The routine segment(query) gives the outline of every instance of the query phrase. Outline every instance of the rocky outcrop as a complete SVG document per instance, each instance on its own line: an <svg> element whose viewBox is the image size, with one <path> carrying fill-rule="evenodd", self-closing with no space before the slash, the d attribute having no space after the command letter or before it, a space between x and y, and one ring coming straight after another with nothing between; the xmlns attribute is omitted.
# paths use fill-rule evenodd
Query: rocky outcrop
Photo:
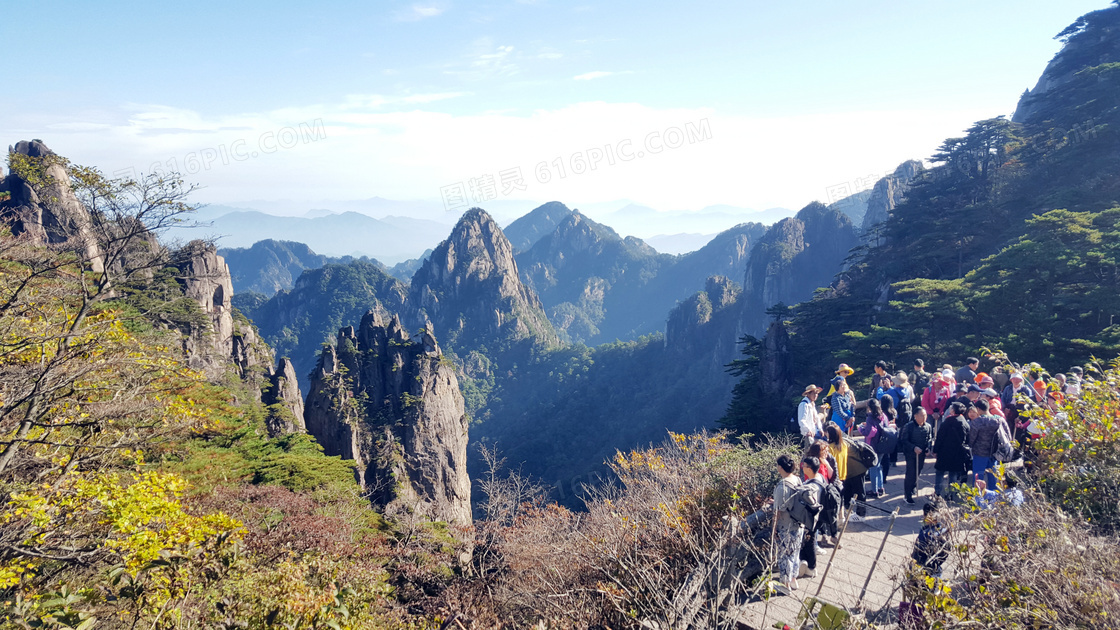
<svg viewBox="0 0 1120 630"><path fill-rule="evenodd" d="M742 291L738 284L723 276L713 276L708 279L704 289L681 303L670 312L665 324L665 344L667 349L682 360L696 362L698 370L706 371L705 378L727 381L729 392L731 380L723 367L737 356L736 325L739 311L738 302Z"/></svg>
<svg viewBox="0 0 1120 630"><path fill-rule="evenodd" d="M880 179L875 185L867 201L867 208L862 220L862 230L865 234L876 225L888 219L892 210L901 202L913 182L924 170L922 163L916 160L909 160L899 165L892 174Z"/></svg>
<svg viewBox="0 0 1120 630"><path fill-rule="evenodd" d="M457 353L466 353L483 345L495 353L526 344L556 345L558 340L536 294L522 283L510 244L495 221L482 209L474 208L463 215L447 239L438 246L413 277L408 300L412 322L431 321L444 337L444 342Z"/></svg>
<svg viewBox="0 0 1120 630"><path fill-rule="evenodd" d="M1117 61L1120 57L1120 10L1115 6L1084 14L1056 37L1066 44L1050 61L1033 89L1027 90L1021 97L1012 119L1016 123L1037 123L1044 114L1046 99L1076 78L1078 72L1090 67Z"/></svg>
<svg viewBox="0 0 1120 630"><path fill-rule="evenodd" d="M786 399L792 396L793 381L792 358L790 351L790 341L787 329L783 321L777 319L770 324L765 335L762 339L760 359L761 388L763 395L772 400L779 400Z"/></svg>
<svg viewBox="0 0 1120 630"><path fill-rule="evenodd" d="M328 455L338 455L355 461L361 486L377 506L414 509L433 518L463 524L471 523L470 482L466 469L467 423L463 400L453 368L445 360L429 328L410 339L396 315L386 323L381 313L370 311L356 330L352 327L340 329L335 345L324 347L309 387L305 414L307 431L316 437Z"/></svg>
<svg viewBox="0 0 1120 630"><path fill-rule="evenodd" d="M778 303L792 305L811 298L816 288L829 286L834 276L842 270L850 250L858 244L859 239L849 217L836 209L815 202L805 207L794 217L785 219L774 225L758 243L752 251L745 276L742 312L738 333L760 337L765 333L770 319L765 311Z"/></svg>
<svg viewBox="0 0 1120 630"><path fill-rule="evenodd" d="M8 199L0 202L0 221L9 226L14 236L25 235L34 242L54 245L68 243L73 250L81 252L92 270L99 272L105 270L102 253L92 230L92 218L71 187L65 160L53 152L41 140L19 141L9 148L9 161L24 165L0 179L0 192L8 192Z"/></svg>
<svg viewBox="0 0 1120 630"><path fill-rule="evenodd" d="M268 385L262 393L262 402L266 407L266 426L271 438L280 435L305 431L304 402L299 387L295 369L288 357L282 357L278 362L276 367L268 377Z"/></svg>
<svg viewBox="0 0 1120 630"><path fill-rule="evenodd" d="M231 302L233 290L228 267L213 245L197 240L189 243L174 254L172 262L179 271L179 280L183 288L185 296L195 302L209 321L209 326L204 329L192 329L184 341L185 349L190 367L202 371L208 378L216 379L223 373L231 360L240 359L238 367L241 373L257 361L250 347L256 339L256 334L249 330L249 339L245 339L246 332L241 330L235 343L233 310Z"/></svg>

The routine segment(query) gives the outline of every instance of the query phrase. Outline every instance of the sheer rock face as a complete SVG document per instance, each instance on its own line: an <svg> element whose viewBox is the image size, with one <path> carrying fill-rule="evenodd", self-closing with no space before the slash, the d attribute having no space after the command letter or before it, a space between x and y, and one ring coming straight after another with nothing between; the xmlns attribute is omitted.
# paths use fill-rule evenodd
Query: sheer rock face
<svg viewBox="0 0 1120 630"><path fill-rule="evenodd" d="M233 360L242 375L248 369L259 364L251 346L257 341L255 333L250 330L248 339L244 330L238 330L240 339L235 341L234 321L231 302L233 291L228 267L214 246L200 241L193 241L175 254L175 262L180 272L180 282L184 287L185 296L195 301L210 321L209 330L192 330L185 342L189 365L205 373L208 378L215 379L223 373L229 360ZM271 356L264 365L271 367Z"/></svg>
<svg viewBox="0 0 1120 630"><path fill-rule="evenodd" d="M522 283L513 254L513 249L497 224L485 211L475 208L464 214L448 238L440 244L413 277L408 301L412 316L409 321L432 321L444 337L444 341L457 351L486 345L494 351L522 341L534 341L555 346L557 338L536 294Z"/></svg>
<svg viewBox="0 0 1120 630"><path fill-rule="evenodd" d="M386 324L380 313L372 311L365 316L357 330L352 327L340 329L335 346L323 348L311 382L305 408L306 430L317 438L327 454L355 460L361 486L376 505L416 509L433 518L461 524L471 523L470 482L466 468L468 433L464 402L453 369L444 361L438 344L428 328L411 339L395 316Z"/></svg>
<svg viewBox="0 0 1120 630"><path fill-rule="evenodd" d="M769 319L765 311L778 303L792 305L810 299L817 288L829 286L835 275L841 271L849 251L858 244L859 239L849 217L837 210L815 202L802 209L795 217L785 219L774 225L752 250L744 283L743 310L738 333L761 337L767 331Z"/></svg>
<svg viewBox="0 0 1120 630"><path fill-rule="evenodd" d="M760 368L761 387L764 394L770 399L782 399L792 397L793 375L788 332L783 322L779 320L771 322L766 334L762 339L762 354Z"/></svg>
<svg viewBox="0 0 1120 630"><path fill-rule="evenodd" d="M916 160L910 160L899 165L892 174L879 180L875 185L868 200L867 210L863 217L862 226L863 232L867 232L877 224L887 220L891 212L902 200L916 177L925 170L922 163Z"/></svg>
<svg viewBox="0 0 1120 630"><path fill-rule="evenodd" d="M706 363L709 378L734 382L723 367L737 357L738 347L735 331L739 310L737 305L742 291L738 284L723 276L714 276L707 279L705 289L684 301L671 311L666 321L665 336L665 347L683 357L709 356L711 360Z"/></svg>
<svg viewBox="0 0 1120 630"><path fill-rule="evenodd" d="M295 369L288 357L282 357L278 362L276 368L268 378L269 383L262 395L262 401L268 409L266 423L270 438L289 433L305 432L304 403L299 388Z"/></svg>
<svg viewBox="0 0 1120 630"><path fill-rule="evenodd" d="M9 225L14 236L26 235L34 241L43 244L55 244L76 240L81 246L92 270L98 272L105 270L102 254L91 229L92 221L89 212L77 197L71 187L69 175L61 163L53 163L48 159L57 155L39 140L21 141L9 148L9 154L18 154L33 158L47 158L43 174L46 184L37 192L30 183L13 173L0 179L0 192L9 192L10 198L0 204L0 213L5 224Z"/></svg>

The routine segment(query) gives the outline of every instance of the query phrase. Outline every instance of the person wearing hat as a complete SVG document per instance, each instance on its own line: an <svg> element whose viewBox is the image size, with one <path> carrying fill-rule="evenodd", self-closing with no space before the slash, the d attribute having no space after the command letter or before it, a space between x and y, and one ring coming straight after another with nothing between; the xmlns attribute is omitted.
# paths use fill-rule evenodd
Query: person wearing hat
<svg viewBox="0 0 1120 630"><path fill-rule="evenodd" d="M1014 436L1017 419L1024 406L1024 403L1015 401L1017 397L1037 404L1039 400L1037 393L1033 387L1027 384L1023 374L1019 372L1015 372L1010 375L1010 382L1001 394L1001 403L1005 418L1009 429Z"/></svg>
<svg viewBox="0 0 1120 630"><path fill-rule="evenodd" d="M1080 395L1083 378L1083 369L1077 365L1070 368L1063 392L1066 396L1078 397Z"/></svg>
<svg viewBox="0 0 1120 630"><path fill-rule="evenodd" d="M957 382L954 373L950 366L946 365L946 367L943 367L941 371L942 378L948 383L951 388L956 388Z"/></svg>
<svg viewBox="0 0 1120 630"><path fill-rule="evenodd" d="M894 385L887 393L894 402L894 407L897 413L896 426L900 429L913 419L913 405L915 398L915 391L910 385L910 380L906 373L900 371L895 376Z"/></svg>
<svg viewBox="0 0 1120 630"><path fill-rule="evenodd" d="M975 380L976 384L983 388L995 388L995 382L993 377L986 373L982 372L976 375Z"/></svg>
<svg viewBox="0 0 1120 630"><path fill-rule="evenodd" d="M807 448L815 441L824 438L823 426L821 414L817 411L815 402L823 389L813 384L809 384L803 392L803 398L798 407L797 417L799 427L802 437L802 448Z"/></svg>
<svg viewBox="0 0 1120 630"><path fill-rule="evenodd" d="M1004 411L1003 411L999 393L994 389L992 387L981 389L980 396L988 401L989 405L989 413L992 415L1005 420L1006 418Z"/></svg>
<svg viewBox="0 0 1120 630"><path fill-rule="evenodd" d="M977 400L978 400L983 390L984 389L974 383L970 383L966 388L963 383L958 385L958 390L964 388L965 397L969 406Z"/></svg>
<svg viewBox="0 0 1120 630"><path fill-rule="evenodd" d="M836 376L830 381L831 387L825 397L830 399L836 390L836 387L840 380L845 380L854 373L854 370L844 363L841 363L835 372Z"/></svg>
<svg viewBox="0 0 1120 630"><path fill-rule="evenodd" d="M926 410L929 420L933 422L935 434L939 423L952 396L952 387L943 372L935 372L930 386L922 396L921 406Z"/></svg>

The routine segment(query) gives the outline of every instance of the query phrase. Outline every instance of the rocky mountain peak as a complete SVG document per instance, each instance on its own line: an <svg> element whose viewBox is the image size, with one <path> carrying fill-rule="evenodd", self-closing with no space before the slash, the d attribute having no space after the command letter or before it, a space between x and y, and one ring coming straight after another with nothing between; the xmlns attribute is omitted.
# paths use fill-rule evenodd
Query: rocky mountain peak
<svg viewBox="0 0 1120 630"><path fill-rule="evenodd" d="M553 232L562 220L569 216L573 211L559 201L552 201L538 207L509 224L504 231L515 250L521 252L526 251L542 238Z"/></svg>
<svg viewBox="0 0 1120 630"><path fill-rule="evenodd" d="M1087 68L1120 60L1120 7L1114 5L1108 8L1091 12L1080 17L1055 38L1064 41L1065 45L1052 59L1044 70L1034 88L1026 91L1021 97L1012 119L1015 123L1034 123L1042 110L1043 101L1062 87L1074 80L1079 72Z"/></svg>
<svg viewBox="0 0 1120 630"><path fill-rule="evenodd" d="M816 288L830 285L835 274L843 268L843 263L851 249L858 244L858 237L850 218L838 209L814 202L801 210L795 217L784 219L773 226L758 242L751 253L744 283L743 312L739 333L762 337L768 326L767 308L779 303L794 304L811 298Z"/></svg>
<svg viewBox="0 0 1120 630"><path fill-rule="evenodd" d="M52 151L39 139L21 142L9 147L9 160L15 163L19 155L35 161L34 174L15 171L0 179L0 192L9 192L9 198L0 203L0 220L10 227L14 236L26 235L34 242L44 244L75 243L83 253L92 270L98 272L104 271L103 254L92 231L92 218L71 187L69 174L64 166L65 161Z"/></svg>
<svg viewBox="0 0 1120 630"><path fill-rule="evenodd" d="M892 174L877 181L867 201L867 209L862 220L862 231L867 232L877 224L887 220L891 212L903 199L914 181L924 170L922 162L915 160L909 160L899 165Z"/></svg>
<svg viewBox="0 0 1120 630"><path fill-rule="evenodd" d="M470 482L466 469L467 425L464 403L453 368L443 360L432 332L416 343L408 337L395 314L386 324L383 314L372 310L364 316L357 330L350 326L340 329L336 345L323 347L305 405L306 427L328 454L354 460L361 486L375 504L390 510L415 510L434 518L462 524L471 523Z"/></svg>
<svg viewBox="0 0 1120 630"><path fill-rule="evenodd" d="M268 386L262 394L262 401L267 410L266 427L271 436L305 431L304 404L299 388L296 370L288 357L282 357L268 380Z"/></svg>
<svg viewBox="0 0 1120 630"><path fill-rule="evenodd" d="M438 246L413 277L409 295L410 321L429 321L443 334L453 348L472 348L482 345L502 347L531 338L548 345L556 343L556 337L535 293L522 284L511 244L495 221L483 209L475 208L464 214L447 239Z"/></svg>

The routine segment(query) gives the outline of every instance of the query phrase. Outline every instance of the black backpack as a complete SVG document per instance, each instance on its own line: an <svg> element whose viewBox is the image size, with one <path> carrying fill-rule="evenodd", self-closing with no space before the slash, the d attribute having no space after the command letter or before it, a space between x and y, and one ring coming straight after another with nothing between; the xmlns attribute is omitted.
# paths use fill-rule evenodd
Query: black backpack
<svg viewBox="0 0 1120 630"><path fill-rule="evenodd" d="M903 427L913 419L913 406L910 400L904 400L899 401L896 405L896 408L898 413L898 417L896 423L898 427Z"/></svg>
<svg viewBox="0 0 1120 630"><path fill-rule="evenodd" d="M830 483L825 485L822 495L821 500L823 511L829 522L834 522L842 504L842 495L839 483Z"/></svg>
<svg viewBox="0 0 1120 630"><path fill-rule="evenodd" d="M917 375L917 373L912 374L914 395L916 398L920 398L925 391L931 384L932 376L930 373L926 372L921 375Z"/></svg>
<svg viewBox="0 0 1120 630"><path fill-rule="evenodd" d="M855 449L857 457L864 466L869 469L875 466L879 463L877 454L872 446L863 441L847 440L849 449Z"/></svg>
<svg viewBox="0 0 1120 630"><path fill-rule="evenodd" d="M807 528L811 529L814 525L817 514L821 511L823 505L817 500L822 487L819 483L811 482L806 482L797 487L781 508L788 512L793 519Z"/></svg>

